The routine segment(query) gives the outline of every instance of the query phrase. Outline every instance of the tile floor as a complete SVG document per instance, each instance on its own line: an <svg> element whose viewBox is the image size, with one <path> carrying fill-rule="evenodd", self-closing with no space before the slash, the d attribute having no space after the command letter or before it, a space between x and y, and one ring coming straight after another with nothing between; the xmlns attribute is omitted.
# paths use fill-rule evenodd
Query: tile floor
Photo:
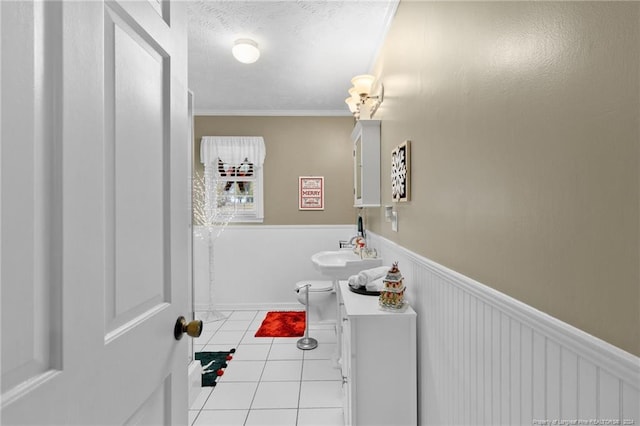
<svg viewBox="0 0 640 426"><path fill-rule="evenodd" d="M204 387L189 410L189 424L193 426L277 425L282 426L343 426L341 374L332 361L336 347L335 326L311 326L309 335L319 341L317 349L303 351L296 347L297 338L266 338L254 336L267 311L235 311L223 313L227 319L205 323L203 333L195 342L194 351L227 351L233 347L237 350L216 387Z"/></svg>

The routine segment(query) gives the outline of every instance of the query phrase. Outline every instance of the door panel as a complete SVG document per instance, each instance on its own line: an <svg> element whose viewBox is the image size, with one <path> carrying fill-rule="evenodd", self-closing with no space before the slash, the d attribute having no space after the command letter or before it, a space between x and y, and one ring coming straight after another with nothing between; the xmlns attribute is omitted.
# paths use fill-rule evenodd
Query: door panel
<svg viewBox="0 0 640 426"><path fill-rule="evenodd" d="M170 390L171 384L169 378L162 383L162 384L141 406L125 423L125 425L161 425L170 424L170 414L166 408L168 406L166 403L168 398L170 398Z"/></svg>
<svg viewBox="0 0 640 426"><path fill-rule="evenodd" d="M0 236L2 235L0 278L2 282L2 336L11 336L9 345L2 344L2 392L15 388L18 384L35 380L41 375L59 366L60 334L54 332L60 325L59 267L56 247L52 246L52 232L58 216L50 199L56 185L50 160L55 154L45 134L50 129L42 111L52 95L44 70L46 59L44 41L44 9L41 4L21 3L3 4L0 27L2 31L1 48L3 62L13 64L9 69L3 66L1 79L2 143L0 177L2 199ZM17 327L21 333L13 332Z"/></svg>
<svg viewBox="0 0 640 426"><path fill-rule="evenodd" d="M105 91L106 103L114 106L106 111L105 125L110 131L105 141L107 156L105 170L107 205L107 255L113 274L108 277L105 292L110 295L106 329L111 330L168 300L167 286L170 282L165 265L165 240L168 235L167 222L162 214L168 188L169 166L167 145L169 140L164 131L168 126L169 97L164 91L165 58L145 41L138 31L125 23L119 14L125 13L108 9L105 21ZM146 108L140 108L141 101Z"/></svg>
<svg viewBox="0 0 640 426"><path fill-rule="evenodd" d="M0 2L0 33L2 42L0 132L0 186L0 265L2 313L2 424L185 424L187 420L187 342L173 339L173 327L177 317L188 313L187 288L190 274L187 170L189 162L186 74L186 18L183 5L164 2L4 2Z"/></svg>

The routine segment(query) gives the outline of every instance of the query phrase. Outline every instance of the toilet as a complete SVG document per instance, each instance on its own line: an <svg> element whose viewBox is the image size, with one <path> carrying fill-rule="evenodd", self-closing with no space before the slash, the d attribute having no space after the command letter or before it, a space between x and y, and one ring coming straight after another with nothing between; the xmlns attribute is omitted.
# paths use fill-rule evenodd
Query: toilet
<svg viewBox="0 0 640 426"><path fill-rule="evenodd" d="M307 290L304 286L311 283L309 294L309 323L335 323L337 318L336 299L336 292L332 281L318 281L309 280L297 282L295 290L297 294L297 298L300 303L306 305L306 296Z"/></svg>

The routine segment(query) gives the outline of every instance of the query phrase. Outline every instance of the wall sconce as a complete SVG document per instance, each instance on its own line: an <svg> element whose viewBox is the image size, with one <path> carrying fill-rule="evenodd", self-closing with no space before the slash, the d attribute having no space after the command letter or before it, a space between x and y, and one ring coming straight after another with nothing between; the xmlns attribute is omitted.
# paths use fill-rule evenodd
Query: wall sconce
<svg viewBox="0 0 640 426"><path fill-rule="evenodd" d="M372 95L374 84L376 80L374 76L370 75L357 75L351 81L353 87L349 91L350 97L345 100L354 117L358 120L363 116L368 116L369 119L373 117L378 108L383 101L384 95L384 87L382 83L379 84L380 87L378 95Z"/></svg>
<svg viewBox="0 0 640 426"><path fill-rule="evenodd" d="M239 39L236 40L232 49L232 54L239 62L247 64L253 63L257 61L260 56L260 52L258 48L258 44L254 41L250 39Z"/></svg>

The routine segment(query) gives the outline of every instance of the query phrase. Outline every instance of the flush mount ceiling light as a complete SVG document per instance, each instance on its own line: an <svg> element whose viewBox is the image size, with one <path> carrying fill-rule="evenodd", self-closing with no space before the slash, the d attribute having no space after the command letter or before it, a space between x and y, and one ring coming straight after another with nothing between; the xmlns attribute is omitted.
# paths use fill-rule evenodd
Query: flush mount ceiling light
<svg viewBox="0 0 640 426"><path fill-rule="evenodd" d="M380 83L377 95L371 95L375 87L376 78L371 75L359 75L352 78L351 82L353 86L349 91L350 97L345 100L355 118L358 120L363 116L372 118L375 113L382 102L384 97L384 86Z"/></svg>
<svg viewBox="0 0 640 426"><path fill-rule="evenodd" d="M257 61L260 56L260 52L258 48L258 44L254 41L250 39L239 39L236 40L232 49L232 54L239 62L247 64L253 63Z"/></svg>

